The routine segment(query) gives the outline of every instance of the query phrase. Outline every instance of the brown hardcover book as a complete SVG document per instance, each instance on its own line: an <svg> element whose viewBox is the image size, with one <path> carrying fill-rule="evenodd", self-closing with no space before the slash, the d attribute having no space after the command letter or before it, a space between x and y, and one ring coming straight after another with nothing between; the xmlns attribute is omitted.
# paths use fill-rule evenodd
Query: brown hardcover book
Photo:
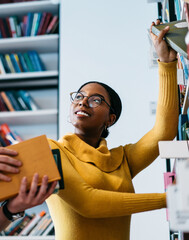
<svg viewBox="0 0 189 240"><path fill-rule="evenodd" d="M44 175L48 176L50 182L61 179L56 163L45 135L43 135L24 141L20 143L8 146L5 148L13 149L17 151L18 155L13 158L19 159L23 163L18 174L6 174L12 177L12 182L6 182L0 181L0 201L11 198L18 194L22 178L25 176L27 177L28 185L28 189L29 189L34 173L39 173L39 185L41 185L41 182Z"/></svg>

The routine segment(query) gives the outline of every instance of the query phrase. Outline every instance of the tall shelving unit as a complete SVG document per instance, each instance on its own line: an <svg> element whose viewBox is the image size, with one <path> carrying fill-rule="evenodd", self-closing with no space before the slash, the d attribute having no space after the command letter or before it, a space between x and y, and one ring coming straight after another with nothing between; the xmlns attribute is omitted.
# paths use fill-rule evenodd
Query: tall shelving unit
<svg viewBox="0 0 189 240"><path fill-rule="evenodd" d="M185 157L183 151L184 149L181 144L185 144L183 141L179 143L178 140L187 140L185 139L180 139L182 134L180 133L181 129L179 126L179 132L177 138L174 143L170 141L170 148L166 142L163 143L163 147L160 147L160 154L162 158L166 158L166 172L177 172L178 162L180 161L179 158L183 160L183 159L188 158L188 147L184 148L186 149ZM188 0L164 0L162 4L162 12L164 12L162 18L163 22L168 22L185 19L188 23L187 11L184 6ZM177 222L177 227L178 227L177 231L170 230L170 240L178 239L181 240L189 240L189 230L185 231L187 232L181 230L188 220L189 215L184 213L186 211L181 211L177 209L177 216L175 215L173 219L169 219L171 222L171 224ZM179 102L180 108L179 115L187 115L189 107L189 85L188 78L186 78L186 74L183 65L183 69L178 69L177 75L178 79L178 90L180 85L185 85L186 89L185 95L183 101L183 103ZM181 197L177 197L180 193L178 188L177 190L179 193L173 197L170 192L170 189L168 192L168 204L173 205L173 203L177 205L180 198ZM188 62L187 58L185 62L186 63L186 67L188 70ZM179 223L179 218L181 222L182 216L184 220L183 223ZM170 218L174 215L171 211ZM179 90L179 94L181 98L181 95ZM165 21L165 14L166 16L166 21ZM180 230L178 226L178 225L180 225ZM176 199L171 199L171 197L174 198ZM174 175L170 175L171 177ZM170 210L173 211L173 209ZM169 212L170 208L168 211ZM180 217L179 216L180 213Z"/></svg>
<svg viewBox="0 0 189 240"><path fill-rule="evenodd" d="M12 130L16 130L22 138L24 140L44 134L48 137L56 140L59 136L59 116L58 112L59 104L59 56L60 47L59 40L59 33L53 33L53 34L33 36L12 38L0 38L0 54L15 52L25 52L30 50L34 50L37 52L45 67L46 71L36 72L8 73L0 75L0 91L9 90L16 90L23 89L28 91L40 107L40 110L30 111L25 111L3 112L0 113L0 124L7 123ZM3 18L16 15L20 17L25 15L29 12L48 12L59 15L59 22L61 17L59 13L60 9L61 1L57 0L40 0L36 1L31 1L14 3L0 4L0 18ZM34 240L41 239L54 240L54 236L17 236L1 236L0 239L3 240L25 239L29 240L36 239ZM44 204L27 211L37 213L43 209L43 208L48 211L46 204Z"/></svg>
<svg viewBox="0 0 189 240"><path fill-rule="evenodd" d="M47 134L48 137L56 139L58 138L58 94L59 72L59 34L51 34L47 35L43 35L27 37L9 38L0 39L0 53L23 52L29 50L36 50L45 66L46 71L39 72L11 73L0 75L0 89L27 89L34 98L40 107L40 110L34 111L1 112L0 117L0 123L7 123L21 135L24 140L41 134ZM21 16L30 12L44 12L59 13L59 5L58 1L45 0L47 1L38 1L14 3L4 4L0 5L0 17L5 17L14 15Z"/></svg>

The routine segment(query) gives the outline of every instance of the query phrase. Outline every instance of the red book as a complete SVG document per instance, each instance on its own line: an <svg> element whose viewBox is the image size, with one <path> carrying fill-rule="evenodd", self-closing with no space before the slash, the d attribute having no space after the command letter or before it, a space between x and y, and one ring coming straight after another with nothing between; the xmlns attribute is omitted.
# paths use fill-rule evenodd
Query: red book
<svg viewBox="0 0 189 240"><path fill-rule="evenodd" d="M8 33L9 31L9 36L12 37L11 27L10 26L9 18L7 17L5 20L7 25Z"/></svg>
<svg viewBox="0 0 189 240"><path fill-rule="evenodd" d="M39 22L39 27L37 33L37 35L40 35L42 30L43 24L44 26L45 19L47 15L47 12L43 12L40 23Z"/></svg>
<svg viewBox="0 0 189 240"><path fill-rule="evenodd" d="M47 15L46 15L44 23L41 31L40 35L44 35L45 34L50 21L52 17L52 14L51 13L47 13Z"/></svg>
<svg viewBox="0 0 189 240"><path fill-rule="evenodd" d="M57 16L53 16L53 17L49 23L48 28L47 26L46 34L49 34L53 28L56 24L58 20L58 16L56 15Z"/></svg>
<svg viewBox="0 0 189 240"><path fill-rule="evenodd" d="M7 38L9 36L7 36L5 28L4 23L2 18L0 18L0 27L1 33L3 38Z"/></svg>

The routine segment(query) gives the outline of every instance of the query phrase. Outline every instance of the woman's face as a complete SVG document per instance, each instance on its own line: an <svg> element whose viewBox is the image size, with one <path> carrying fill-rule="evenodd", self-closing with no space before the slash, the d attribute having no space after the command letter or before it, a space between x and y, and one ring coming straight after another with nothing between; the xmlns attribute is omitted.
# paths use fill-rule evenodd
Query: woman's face
<svg viewBox="0 0 189 240"><path fill-rule="evenodd" d="M110 101L109 96L107 92L100 84L95 83L91 83L86 85L79 91L85 96L81 101L77 103L73 103L71 104L70 113L71 122L75 128L75 133L80 134L91 134L89 133L101 134L105 126L109 126L113 123L110 122L112 121L110 116L115 114L110 114L110 109L108 105L103 101L101 103L98 107L93 108L88 106L88 98L86 97L89 97L93 95L101 95L110 106Z"/></svg>

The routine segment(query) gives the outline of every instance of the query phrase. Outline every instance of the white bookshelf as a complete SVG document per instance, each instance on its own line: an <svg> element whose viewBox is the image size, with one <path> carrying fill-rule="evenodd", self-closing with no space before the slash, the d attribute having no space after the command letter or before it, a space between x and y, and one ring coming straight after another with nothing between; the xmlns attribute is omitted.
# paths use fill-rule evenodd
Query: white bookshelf
<svg viewBox="0 0 189 240"><path fill-rule="evenodd" d="M46 71L34 72L13 73L1 74L0 77L0 91L12 89L14 90L25 89L29 92L36 102L41 107L35 111L24 111L4 112L0 112L0 124L7 123L11 129L19 134L23 140L44 134L48 137L56 140L58 137L58 117L59 113L58 108L59 107L58 100L59 76L59 34L51 34L47 35L33 36L13 38L0 38L0 54L8 53L25 52L32 50L38 51L39 56L45 67ZM54 15L59 14L59 10L61 1L57 0L40 0L42 1L22 2L18 3L0 4L0 18L3 18L11 16L17 16L21 18L29 12L50 12ZM24 237L16 236L0 236L0 240L45 240L54 240L55 236L22 236ZM38 206L38 208L31 208L29 212L37 213L43 209L43 206Z"/></svg>

